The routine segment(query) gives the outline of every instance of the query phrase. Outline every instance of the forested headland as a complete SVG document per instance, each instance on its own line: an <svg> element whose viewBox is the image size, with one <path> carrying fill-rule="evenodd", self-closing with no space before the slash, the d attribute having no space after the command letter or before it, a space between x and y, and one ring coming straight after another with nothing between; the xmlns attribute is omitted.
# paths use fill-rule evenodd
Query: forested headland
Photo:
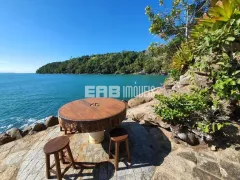
<svg viewBox="0 0 240 180"><path fill-rule="evenodd" d="M58 74L60 73L73 74L125 74L142 73L151 74L153 73L158 74L162 73L166 71L166 66L162 60L162 58L156 58L152 56L149 52L145 51L138 52L132 51L121 51L123 52L91 55L89 57L88 55L79 57L71 58L68 60L61 62L55 62L47 64L39 68L36 72L42 74Z"/></svg>

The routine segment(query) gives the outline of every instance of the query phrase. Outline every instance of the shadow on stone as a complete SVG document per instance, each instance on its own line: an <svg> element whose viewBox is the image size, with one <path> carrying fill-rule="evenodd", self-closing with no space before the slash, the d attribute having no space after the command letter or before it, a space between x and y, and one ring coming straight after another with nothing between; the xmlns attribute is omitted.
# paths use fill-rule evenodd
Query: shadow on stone
<svg viewBox="0 0 240 180"><path fill-rule="evenodd" d="M128 131L129 135L129 142L131 157L131 164L127 167L127 158L121 158L125 155L125 144L121 142L120 147L120 161L125 162L119 164L119 170L124 170L133 169L133 171L152 174L155 170L155 166L159 166L163 161L166 156L171 152L171 144L169 140L161 130L155 126L145 128L145 127L135 122L131 121L125 121L120 125ZM106 153L108 153L109 139L107 131L105 135L105 141L101 144Z"/></svg>
<svg viewBox="0 0 240 180"><path fill-rule="evenodd" d="M218 148L225 149L233 145L237 148L235 148L236 150L240 149L240 136L239 129L236 127L232 125L225 127L215 135L215 141L209 144L210 145L214 145L218 147Z"/></svg>
<svg viewBox="0 0 240 180"><path fill-rule="evenodd" d="M104 162L99 163L83 162L76 162L77 169L75 169L75 172L71 174L68 174L64 175L63 179L71 180L75 180L80 178L85 178L89 180L104 179L109 179L114 176L114 170L115 172L114 165L110 162L106 161Z"/></svg>

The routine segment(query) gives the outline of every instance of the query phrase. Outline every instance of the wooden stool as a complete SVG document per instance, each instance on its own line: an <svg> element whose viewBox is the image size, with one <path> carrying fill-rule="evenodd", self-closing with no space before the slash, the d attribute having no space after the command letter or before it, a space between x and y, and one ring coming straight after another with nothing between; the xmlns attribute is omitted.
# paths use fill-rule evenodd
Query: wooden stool
<svg viewBox="0 0 240 180"><path fill-rule="evenodd" d="M51 172L57 175L57 179L60 180L61 180L64 174L64 173L61 172L60 165L60 161L61 159L62 163L66 163L64 157L65 159L63 150L66 149L68 153L70 162L72 162L67 166L70 167L71 165L75 168L76 168L72 154L69 144L70 141L68 137L66 136L61 136L50 140L50 141L46 143L44 147L44 151L46 159L46 176L49 180L50 176L50 172ZM50 155L53 154L54 154L55 159L55 163L54 164L50 166ZM52 169L56 164L56 171ZM59 154L61 158L59 160Z"/></svg>
<svg viewBox="0 0 240 180"><path fill-rule="evenodd" d="M110 138L109 151L109 157L110 159L112 155L115 159L115 169L118 170L119 156L119 147L121 142L125 142L127 155L128 157L128 162L130 162L130 153L129 148L128 135L127 131L123 128L116 128L112 130L109 133ZM111 153L111 149L112 141L115 142L115 154L113 154Z"/></svg>

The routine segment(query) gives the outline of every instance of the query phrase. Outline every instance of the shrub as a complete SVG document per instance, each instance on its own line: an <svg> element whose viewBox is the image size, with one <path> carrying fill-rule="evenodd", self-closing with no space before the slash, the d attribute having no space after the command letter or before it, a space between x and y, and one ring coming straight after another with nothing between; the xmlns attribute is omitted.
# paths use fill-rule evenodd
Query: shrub
<svg viewBox="0 0 240 180"><path fill-rule="evenodd" d="M195 52L196 62L194 66L195 70L200 70L208 71L213 82L213 93L217 95L221 99L233 99L240 100L240 65L239 61L238 56L240 49L239 42L240 44L240 2L236 0L225 0L223 1L218 1L215 6L211 7L208 12L208 13L204 15L202 19L199 19L199 23L193 30L191 34L193 45L194 43L193 50ZM206 55L209 55L210 58L205 59Z"/></svg>
<svg viewBox="0 0 240 180"><path fill-rule="evenodd" d="M195 123L193 119L200 119L202 118L198 116L199 112L208 111L210 107L209 102L209 97L204 95L203 93L193 93L191 94L174 94L170 97L168 97L161 95L157 95L156 98L160 101L155 110L157 114L161 116L163 120L169 123L174 125L178 124L192 127Z"/></svg>
<svg viewBox="0 0 240 180"><path fill-rule="evenodd" d="M221 102L231 101L237 103L240 99L240 62L239 58L240 44L240 0L223 0L216 3L212 2L213 6L209 10L198 22L198 23L192 31L187 45L185 42L173 57L172 60L172 67L182 73L185 71L185 68L189 67L190 73L195 72L203 71L208 74L209 79L213 82L208 90L194 91L190 94L175 94L170 97L165 97L160 95L155 97L160 101L156 109L156 113L162 117L164 121L174 125L178 124L192 128L198 129L205 133L213 134L227 125L229 125L231 113L225 113ZM228 109L232 109L229 105Z"/></svg>
<svg viewBox="0 0 240 180"><path fill-rule="evenodd" d="M160 101L158 105L155 107L155 111L159 116L163 118L163 121L173 125L178 125L185 126L189 128L197 129L205 133L213 134L217 131L221 129L225 126L229 124L227 121L223 121L216 118L217 114L214 113L219 110L215 108L213 111L213 101L207 90L202 90L200 91L196 91L190 94L173 94L170 98L162 95L156 95L156 99Z"/></svg>
<svg viewBox="0 0 240 180"><path fill-rule="evenodd" d="M170 72L170 77L175 81L179 80L181 74L178 70L174 69L173 68Z"/></svg>
<svg viewBox="0 0 240 180"><path fill-rule="evenodd" d="M171 67L176 70L180 72L183 72L189 65L192 61L193 57L193 55L189 46L187 43L183 43L182 45L181 43L181 46L172 58L172 62Z"/></svg>

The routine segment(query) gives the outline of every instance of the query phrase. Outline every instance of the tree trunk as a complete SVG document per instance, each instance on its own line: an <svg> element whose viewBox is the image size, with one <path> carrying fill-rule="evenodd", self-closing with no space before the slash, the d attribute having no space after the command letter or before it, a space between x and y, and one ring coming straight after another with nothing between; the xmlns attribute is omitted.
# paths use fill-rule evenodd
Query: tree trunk
<svg viewBox="0 0 240 180"><path fill-rule="evenodd" d="M188 37L188 19L189 21L188 12L189 14L188 10L188 6L187 5L186 12L186 22L185 35L187 41Z"/></svg>

